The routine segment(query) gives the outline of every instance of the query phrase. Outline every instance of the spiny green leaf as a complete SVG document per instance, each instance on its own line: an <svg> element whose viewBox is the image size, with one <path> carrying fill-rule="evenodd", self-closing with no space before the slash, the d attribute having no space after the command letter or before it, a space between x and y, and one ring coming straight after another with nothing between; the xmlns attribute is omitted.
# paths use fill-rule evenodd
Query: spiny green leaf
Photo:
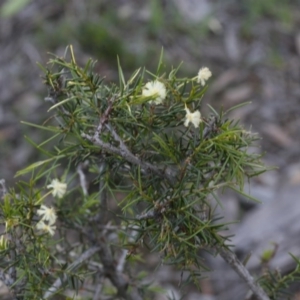
<svg viewBox="0 0 300 300"><path fill-rule="evenodd" d="M118 66L118 71L119 77L120 87L122 91L124 89L126 85L124 76L120 62L120 60L118 56L117 58Z"/></svg>
<svg viewBox="0 0 300 300"><path fill-rule="evenodd" d="M32 171L38 167L43 166L41 165L47 164L55 160L65 157L64 154L63 156L59 156L55 157L45 160L37 162L34 163L24 169L21 170L16 173L15 177L17 177L28 173Z"/></svg>

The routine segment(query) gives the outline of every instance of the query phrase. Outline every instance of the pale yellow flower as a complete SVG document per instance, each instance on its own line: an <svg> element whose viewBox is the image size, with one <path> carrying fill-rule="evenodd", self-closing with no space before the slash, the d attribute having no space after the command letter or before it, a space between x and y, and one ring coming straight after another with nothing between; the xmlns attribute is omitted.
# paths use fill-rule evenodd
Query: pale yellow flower
<svg viewBox="0 0 300 300"><path fill-rule="evenodd" d="M40 216L42 216L42 221L46 221L50 224L54 224L57 218L57 217L56 213L53 207L49 208L47 206L43 205L41 205L40 209L37 210L37 214Z"/></svg>
<svg viewBox="0 0 300 300"><path fill-rule="evenodd" d="M203 86L204 86L206 82L212 75L211 71L206 67L204 67L199 70L197 78L197 82L201 84Z"/></svg>
<svg viewBox="0 0 300 300"><path fill-rule="evenodd" d="M195 112L191 113L191 111L185 106L186 115L185 118L184 126L188 126L190 122L196 127L194 128L198 128L201 121L201 115L200 111L196 110Z"/></svg>
<svg viewBox="0 0 300 300"><path fill-rule="evenodd" d="M60 182L58 179L53 179L51 183L52 184L47 185L48 190L49 189L52 188L52 195L54 196L58 196L58 198L62 198L66 192L67 188L67 184L65 183Z"/></svg>
<svg viewBox="0 0 300 300"><path fill-rule="evenodd" d="M155 99L150 101L148 102L150 103L154 102L157 105L162 103L166 97L166 88L164 84L161 82L156 80L154 81L148 82L145 86L142 91L142 95L146 97L152 97Z"/></svg>
<svg viewBox="0 0 300 300"><path fill-rule="evenodd" d="M48 233L53 236L55 232L56 228L56 226L52 224L47 224L42 220L41 220L36 224L36 228L41 231Z"/></svg>

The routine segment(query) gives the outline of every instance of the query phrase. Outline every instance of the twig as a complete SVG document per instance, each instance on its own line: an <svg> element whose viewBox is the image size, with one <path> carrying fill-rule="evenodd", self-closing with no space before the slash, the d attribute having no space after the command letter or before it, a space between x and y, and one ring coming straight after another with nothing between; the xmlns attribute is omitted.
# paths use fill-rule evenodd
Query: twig
<svg viewBox="0 0 300 300"><path fill-rule="evenodd" d="M74 271L79 267L87 260L93 256L96 252L100 251L101 248L98 246L94 246L86 251L69 266L66 271ZM67 282L67 275L64 275L63 278L58 278L53 284L45 293L43 297L43 299L47 299L54 295L61 287L66 280Z"/></svg>
<svg viewBox="0 0 300 300"><path fill-rule="evenodd" d="M169 174L168 172L164 171L163 171L156 166L149 163L143 161L129 151L125 150L128 148L118 148L110 144L103 141L97 136L98 137L87 135L89 134L81 133L81 136L92 142L94 144L101 147L102 148L109 153L115 154L120 156L122 157L129 162L133 164L138 165L142 168L147 171L151 171L157 175L161 177L166 179L171 182L174 182L174 175L176 174Z"/></svg>
<svg viewBox="0 0 300 300"><path fill-rule="evenodd" d="M77 168L76 170L79 176L80 184L81 187L83 192L84 196L87 196L88 194L88 189L87 191L88 184L86 178L86 176L83 170L86 166L87 164L87 162L83 163L80 163Z"/></svg>
<svg viewBox="0 0 300 300"><path fill-rule="evenodd" d="M100 295L102 290L103 284L103 277L102 274L100 278L99 279L99 283L97 280L97 284L95 292L93 298L93 300L97 300L100 299Z"/></svg>
<svg viewBox="0 0 300 300"><path fill-rule="evenodd" d="M101 115L100 120L95 132L94 137L98 137L102 131L102 128L104 124L108 121L109 113L111 112L113 104L113 100L115 99L111 99L109 102L108 106L104 113Z"/></svg>
<svg viewBox="0 0 300 300"><path fill-rule="evenodd" d="M118 272L116 267L115 262L110 249L104 238L100 240L100 243L101 247L99 251L99 255L100 259L101 260L103 265L104 273L110 280L117 289L118 291L118 296L122 297L123 299L130 300L142 300L142 299L139 295L133 288L133 285L131 290L128 294L127 292L128 286L128 280L122 272Z"/></svg>
<svg viewBox="0 0 300 300"><path fill-rule="evenodd" d="M8 268L7 272L0 270L0 279L8 288L13 296L13 300L23 299L23 297L18 295L23 289L24 291L25 284L26 286L27 279L26 277L21 280L17 280L17 277L16 268L14 264L16 255L15 256L16 252L14 249L10 250L9 264L12 266Z"/></svg>
<svg viewBox="0 0 300 300"><path fill-rule="evenodd" d="M86 235L86 236L93 245L98 244L97 250L99 254L99 258L102 263L103 269L102 274L107 277L116 288L118 292L118 296L122 297L123 299L130 300L142 300L142 299L134 288L135 287L131 286L131 291L127 293L127 289L129 284L129 280L125 274L118 270L122 270L125 262L125 258L121 256L118 265L116 265L116 262L111 252L109 244L105 238L105 236L108 230L117 229L115 228L111 228L110 225L105 226L101 226L103 229L100 238L96 238L90 231L83 230L78 227L79 230ZM62 284L59 280L56 280L52 287L58 290ZM136 228L132 228L133 231ZM66 279L64 276L64 282ZM49 288L48 292L51 290ZM124 257L124 251L123 254Z"/></svg>
<svg viewBox="0 0 300 300"><path fill-rule="evenodd" d="M122 151L129 153L127 152L131 152L129 150L123 141L117 133L112 127L110 124L106 124L106 128L111 132L113 137L116 141L120 143L120 148L124 150Z"/></svg>
<svg viewBox="0 0 300 300"><path fill-rule="evenodd" d="M211 117L206 125L206 126L203 131L203 134L202 135L205 140L209 135L209 134L215 130L216 130L216 123L218 119L216 116L212 116L214 117Z"/></svg>
<svg viewBox="0 0 300 300"><path fill-rule="evenodd" d="M104 224L107 222L106 217L108 205L107 195L107 191L106 184L104 176L104 172L106 168L106 163L107 162L103 161L100 163L99 170L99 174L100 178L99 185L99 194L100 198L101 210L98 214L98 219L99 223Z"/></svg>
<svg viewBox="0 0 300 300"><path fill-rule="evenodd" d="M155 219L157 216L157 211L153 210L150 210L150 211L142 213L143 214L137 215L136 219L138 220L142 220Z"/></svg>
<svg viewBox="0 0 300 300"><path fill-rule="evenodd" d="M243 264L239 261L235 254L228 249L227 249L223 247L218 249L218 251L221 256L231 267L246 283L258 300L270 300L270 299L262 288L255 281Z"/></svg>
<svg viewBox="0 0 300 300"><path fill-rule="evenodd" d="M116 269L117 272L123 272L125 263L126 262L126 258L129 251L127 250L129 249L123 249L118 261L118 263ZM135 226L134 227L131 231L128 240L129 242L133 242L134 240L134 239L138 233L137 228L139 227Z"/></svg>

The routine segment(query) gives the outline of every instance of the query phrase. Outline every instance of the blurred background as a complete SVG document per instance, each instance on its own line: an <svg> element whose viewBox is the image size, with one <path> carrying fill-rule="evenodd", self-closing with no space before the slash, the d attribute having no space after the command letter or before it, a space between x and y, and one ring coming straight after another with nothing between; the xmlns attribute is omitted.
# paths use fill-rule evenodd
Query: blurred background
<svg viewBox="0 0 300 300"><path fill-rule="evenodd" d="M252 151L266 152L264 159L266 165L278 167L252 181L250 186L245 186L245 191L261 200L263 204L256 204L229 192L223 195L225 221L239 220L228 229L234 235L232 239L236 252L241 259L252 253L248 266L253 274L260 274L260 257L265 250L276 248L275 255L267 267L277 268L286 273L290 272L295 265L288 252L300 257L300 48L300 0L151 0L147 1L131 0L86 0L60 0L54 1L32 0L0 0L0 178L4 178L9 185L13 185L16 171L43 157L25 140L24 136L29 136L37 143L43 140L42 132L19 123L25 121L40 124L49 117L44 99L47 94L37 62L45 65L50 57L48 52L63 56L66 46L72 43L79 64L83 66L89 57L99 60L95 70L106 77L107 82L117 80L117 54L120 58L123 69L128 75L142 65L153 71L157 64L160 52L163 46L167 66L177 66L182 62L181 74L195 77L200 67L206 66L212 71L213 77L210 81L208 91L204 97L202 110L204 114L208 103L217 108L223 107L227 108L249 100L253 103L233 112L230 117L240 119L246 129L259 133L261 139L258 148ZM206 259L215 271L201 283L202 293L191 287L184 299L240 299L245 293L245 287L233 272L220 260ZM179 273L166 269L157 271L155 279L179 296L183 294L178 287ZM292 290L295 300L299 298L296 285Z"/></svg>

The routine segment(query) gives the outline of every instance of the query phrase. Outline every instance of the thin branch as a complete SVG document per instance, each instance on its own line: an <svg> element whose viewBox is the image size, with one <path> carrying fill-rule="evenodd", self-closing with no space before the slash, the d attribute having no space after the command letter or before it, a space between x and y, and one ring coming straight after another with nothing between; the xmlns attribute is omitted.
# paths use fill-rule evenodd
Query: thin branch
<svg viewBox="0 0 300 300"><path fill-rule="evenodd" d="M106 163L107 162L103 161L101 163L100 161L99 172L100 179L99 184L99 193L100 199L101 211L99 211L98 215L97 215L99 223L104 224L107 222L106 217L107 212L108 208L108 200L107 189L104 174L105 176Z"/></svg>
<svg viewBox="0 0 300 300"><path fill-rule="evenodd" d="M15 257L15 251L11 249L10 254L10 264L12 264L12 265L8 270L8 272L3 272L5 271L0 270L0 279L7 287L10 291L13 297L13 300L23 299L22 295L19 297L18 295L24 288L27 282L27 277L17 281L16 276L16 268L14 265L14 260L11 259L12 254L11 250L12 251L14 252L13 256Z"/></svg>
<svg viewBox="0 0 300 300"><path fill-rule="evenodd" d="M77 168L76 170L79 176L80 184L81 187L83 192L84 196L87 196L88 194L88 184L86 178L86 176L83 169L87 166L87 162L83 163L80 163Z"/></svg>
<svg viewBox="0 0 300 300"><path fill-rule="evenodd" d="M120 148L124 150L123 151L128 153L129 152L130 152L128 148L120 137L117 133L112 127L110 124L106 124L106 128L111 132L113 137L115 140L116 141L120 143Z"/></svg>
<svg viewBox="0 0 300 300"><path fill-rule="evenodd" d="M101 292L103 287L103 277L101 274L101 278L100 276L99 281L97 281L97 284L93 298L93 300L97 300L100 299Z"/></svg>
<svg viewBox="0 0 300 300"><path fill-rule="evenodd" d="M205 140L209 135L211 133L216 130L216 123L218 119L216 116L212 116L206 124L206 126L203 131L203 134L202 135Z"/></svg>
<svg viewBox="0 0 300 300"><path fill-rule="evenodd" d="M82 230L82 228L78 227L79 230L86 235L86 236L93 245L98 244L97 250L99 255L99 258L102 263L103 268L102 272L103 276L107 277L116 288L118 292L118 296L122 297L123 299L130 300L142 300L138 293L135 289L133 285L131 285L131 291L127 292L129 284L129 279L126 274L117 270L122 270L125 262L124 253L121 256L118 265L116 262L111 252L109 244L105 238L105 236L108 230L117 229L115 228L111 228L109 224L108 226L101 226L103 229L100 238L96 239L94 235L90 231ZM54 284L59 285L56 290L60 288L61 284L58 279ZM130 228L135 232L135 228Z"/></svg>
<svg viewBox="0 0 300 300"><path fill-rule="evenodd" d="M93 256L96 252L100 251L101 248L98 246L94 246L86 251L71 264L70 265L67 269L67 271L74 271L79 267L87 260ZM66 280L67 282L67 275L63 275L65 276L61 279L62 278L58 278L53 284L45 293L43 297L43 299L47 299L54 295L61 287Z"/></svg>
<svg viewBox="0 0 300 300"><path fill-rule="evenodd" d="M138 220L142 220L155 219L157 216L158 215L156 210L150 210L150 211L142 213L142 214L136 216L137 221Z"/></svg>
<svg viewBox="0 0 300 300"><path fill-rule="evenodd" d="M142 300L137 291L131 285L131 291L127 293L128 286L129 284L128 280L122 272L118 272L116 266L115 261L112 255L110 248L104 238L103 237L100 241L100 243L101 247L99 251L99 257L102 262L104 271L104 273L110 280L117 289L118 291L118 296L122 297L123 299L130 300Z"/></svg>
<svg viewBox="0 0 300 300"><path fill-rule="evenodd" d="M94 137L98 137L101 134L103 126L108 120L110 112L111 112L113 104L113 100L115 99L111 99L109 102L108 106L104 113L102 114L98 125L95 132Z"/></svg>
<svg viewBox="0 0 300 300"><path fill-rule="evenodd" d="M160 169L155 165L143 161L133 154L126 148L128 147L118 148L110 144L103 141L98 137L100 136L91 136L87 134L81 132L81 136L92 142L95 145L99 146L109 153L115 154L120 156L129 162L133 164L138 165L142 168L147 171L151 171L157 175L161 177L166 179L171 182L175 182L174 181L175 174L171 174L170 170L168 169L164 171Z"/></svg>
<svg viewBox="0 0 300 300"><path fill-rule="evenodd" d="M221 256L231 267L246 283L258 300L270 300L270 299L265 292L254 279L249 272L245 267L238 259L234 253L228 249L227 249L223 247L218 249L218 251Z"/></svg>
<svg viewBox="0 0 300 300"><path fill-rule="evenodd" d="M129 251L127 250L129 249L123 249L118 261L118 263L116 269L117 272L123 272L125 263L126 263L126 258ZM138 232L138 228L136 225L131 231L129 235L128 242L133 242L135 237L137 236Z"/></svg>

